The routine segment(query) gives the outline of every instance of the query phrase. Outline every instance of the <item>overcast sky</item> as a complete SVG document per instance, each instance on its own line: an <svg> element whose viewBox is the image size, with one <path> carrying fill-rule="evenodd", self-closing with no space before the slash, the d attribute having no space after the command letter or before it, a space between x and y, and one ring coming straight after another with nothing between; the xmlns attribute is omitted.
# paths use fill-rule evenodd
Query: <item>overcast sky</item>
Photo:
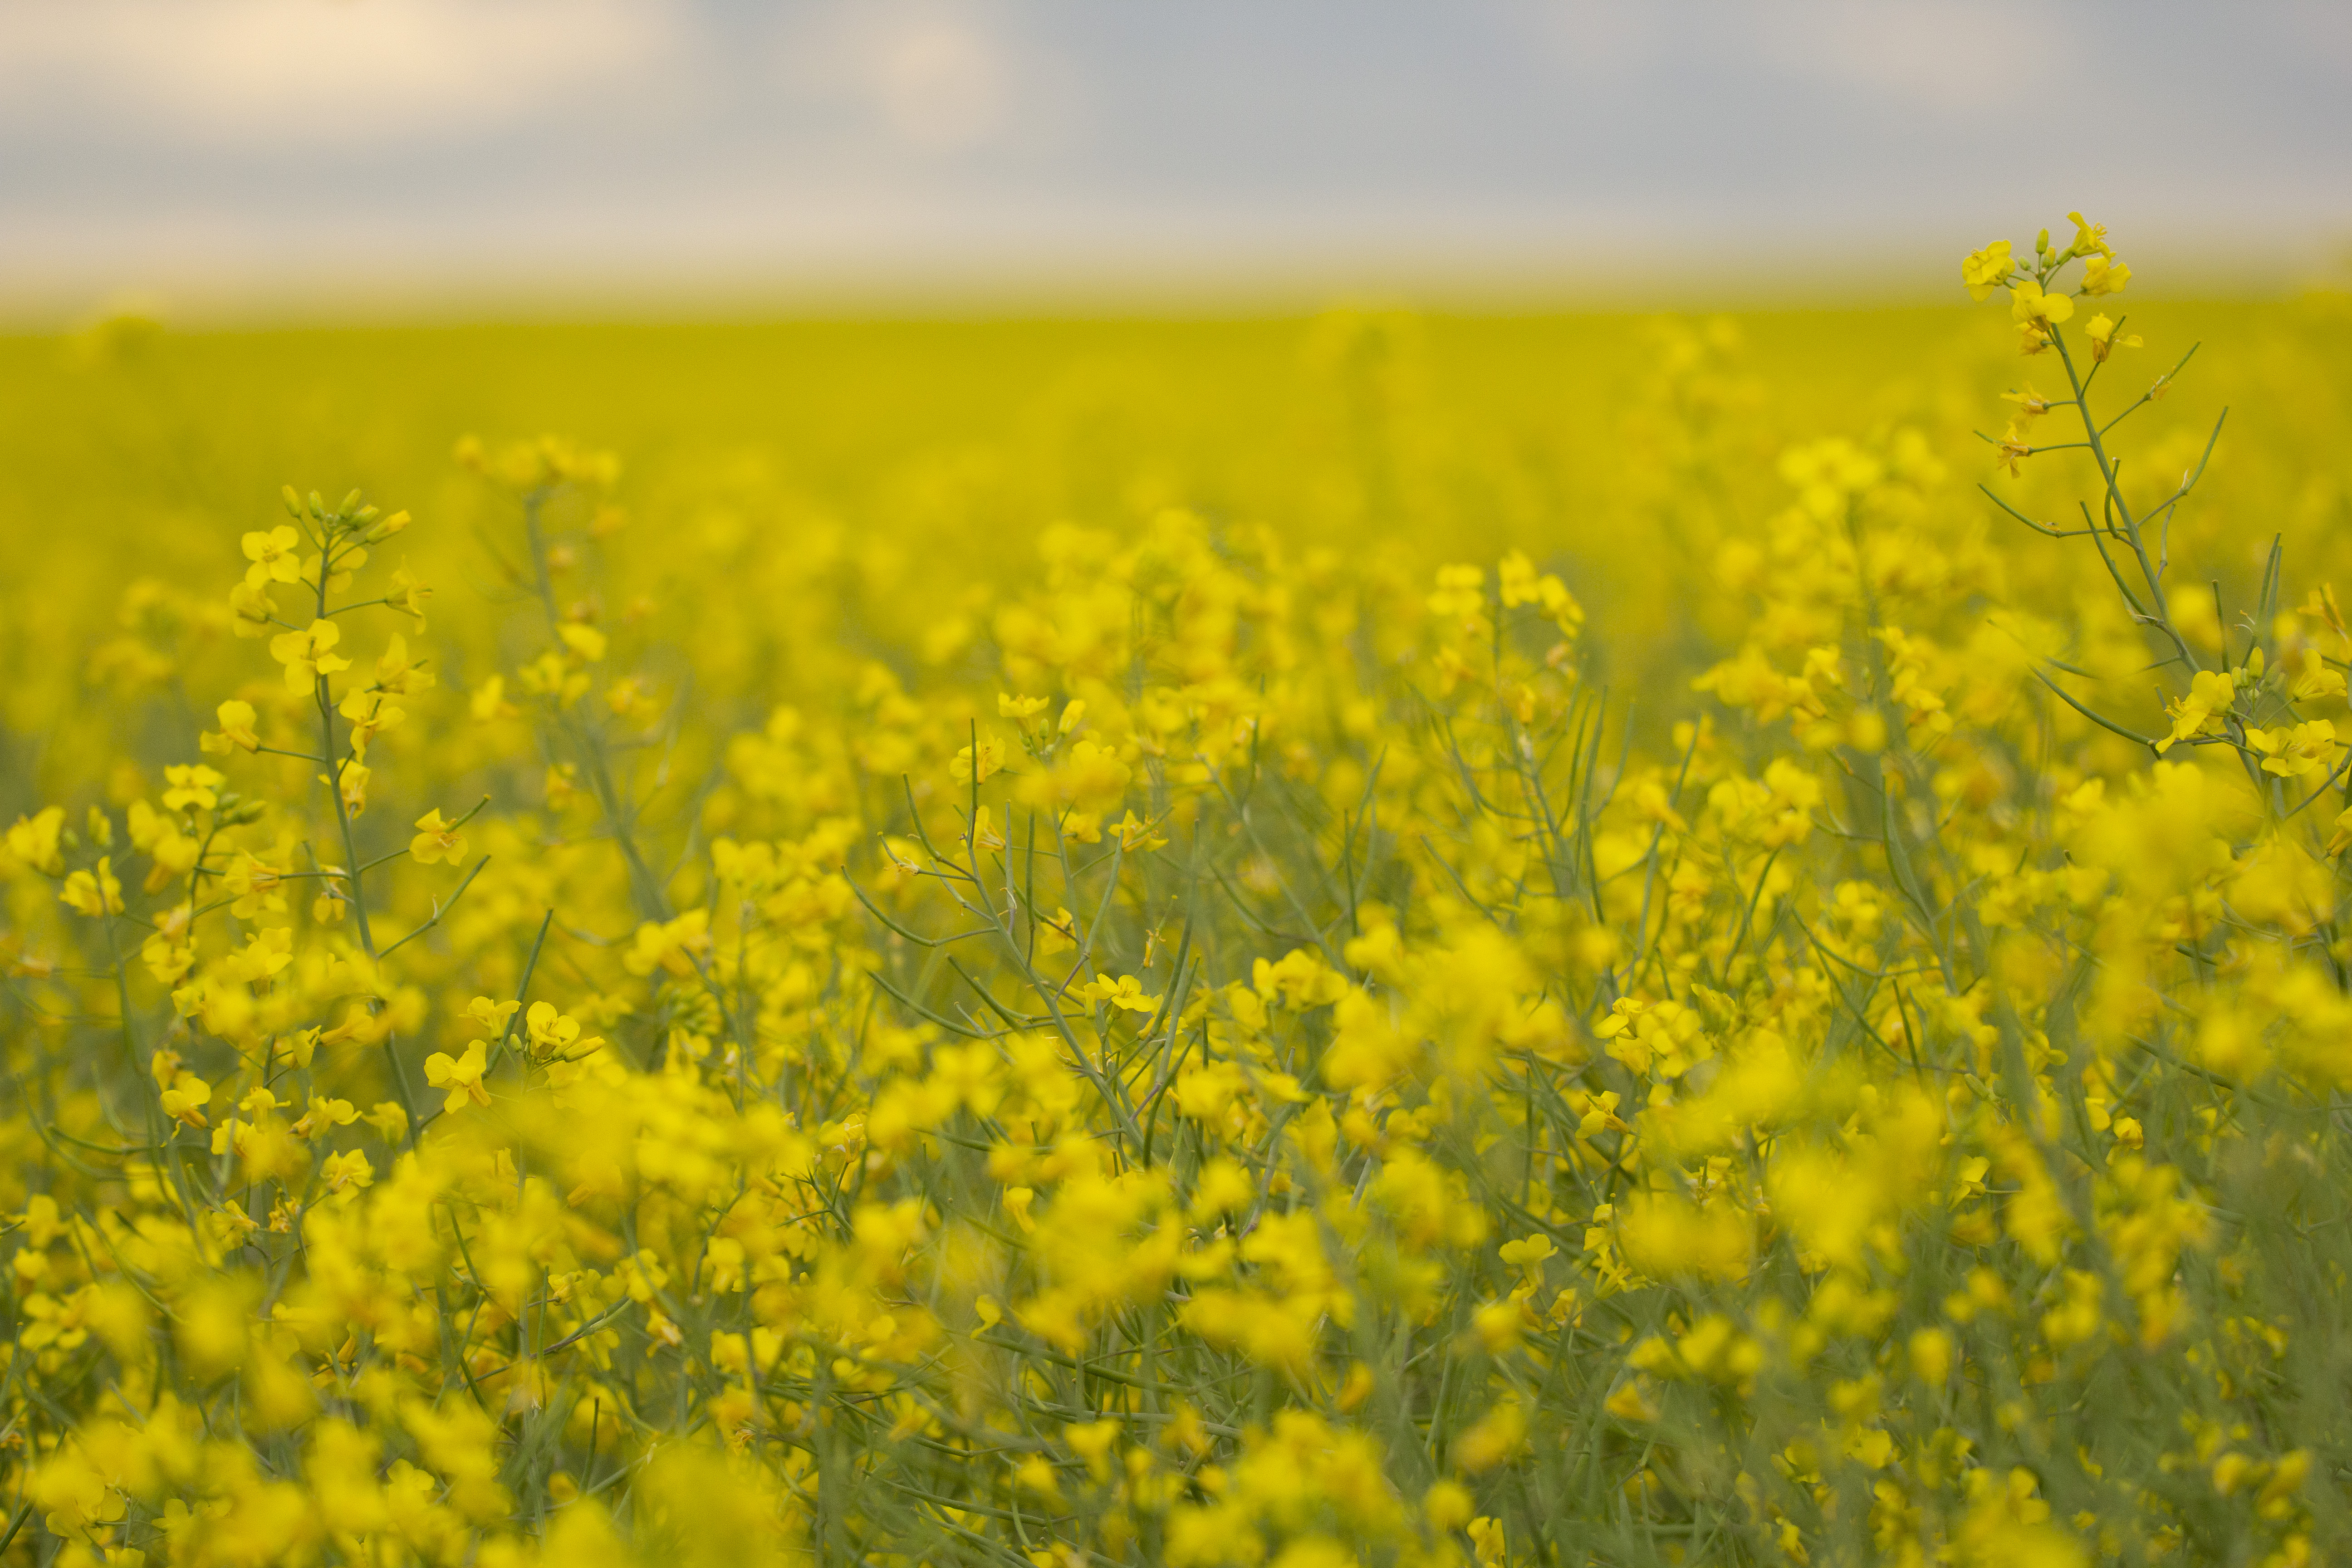
<svg viewBox="0 0 2352 1568"><path fill-rule="evenodd" d="M1840 283L1893 277L2086 204L2132 248L2318 268L2352 241L2352 0L1667 0L1411 3L1339 0L0 0L0 301L75 310L142 288L170 300L607 297L1087 288L1360 287L1805 274Z"/></svg>

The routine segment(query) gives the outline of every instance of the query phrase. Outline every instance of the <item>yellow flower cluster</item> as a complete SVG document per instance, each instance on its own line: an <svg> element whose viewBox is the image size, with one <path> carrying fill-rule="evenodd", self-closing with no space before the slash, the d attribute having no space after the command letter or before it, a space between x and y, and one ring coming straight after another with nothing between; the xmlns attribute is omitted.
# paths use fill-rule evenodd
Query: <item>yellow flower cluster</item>
<svg viewBox="0 0 2352 1568"><path fill-rule="evenodd" d="M1507 457L1446 447L1410 390L1395 321L1333 318L1308 356L1347 390L1316 502L1339 532L1257 521L1147 467L1098 525L995 526L971 460L877 495L863 538L753 458L715 460L633 519L616 458L561 441L460 445L438 507L470 530L288 490L284 521L198 541L214 588L141 579L112 626L76 625L99 719L9 708L0 783L26 798L0 852L5 1345L0 1347L0 1563L79 1564L1166 1563L1186 1568L1572 1563L2317 1562L2352 1548L2341 1320L2352 1062L2345 626L2324 584L2298 602L2267 531L2257 587L2186 512L2213 442L2162 433L2126 468L2116 427L2166 389L2105 397L2122 321L2074 316L2130 276L2081 217L2072 244L1967 258L2064 391L2021 390L1981 496L1950 479L1969 458L1921 418L1775 443L1726 326L1662 328L1606 520L1435 554L1416 518L1517 502Z"/></svg>

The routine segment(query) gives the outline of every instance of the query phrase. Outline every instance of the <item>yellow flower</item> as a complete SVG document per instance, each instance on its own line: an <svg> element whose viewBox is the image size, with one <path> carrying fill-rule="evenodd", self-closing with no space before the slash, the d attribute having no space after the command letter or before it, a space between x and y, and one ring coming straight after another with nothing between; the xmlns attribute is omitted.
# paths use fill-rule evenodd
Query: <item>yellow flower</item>
<svg viewBox="0 0 2352 1568"><path fill-rule="evenodd" d="M222 729L217 732L205 732L200 735L200 748L206 752L225 754L234 748L240 748L248 752L257 752L260 742L255 727L257 713L250 703L230 699L217 705L215 716Z"/></svg>
<svg viewBox="0 0 2352 1568"><path fill-rule="evenodd" d="M282 882L286 870L257 858L249 852L240 851L231 861L222 879L224 888L237 900L231 911L241 919L283 908Z"/></svg>
<svg viewBox="0 0 2352 1568"><path fill-rule="evenodd" d="M418 862L429 865L439 861L456 865L463 860L467 852L467 842L455 822L446 819L437 807L415 821L417 831L411 840L410 852Z"/></svg>
<svg viewBox="0 0 2352 1568"><path fill-rule="evenodd" d="M320 1164L321 1184L333 1194L370 1187L375 1180L375 1171L363 1150L354 1149L330 1157Z"/></svg>
<svg viewBox="0 0 2352 1568"><path fill-rule="evenodd" d="M2248 729L2246 734L2249 744L2263 757L2263 771L2284 777L2302 778L2328 771L2339 742L2332 722L2321 718L2291 727L2284 726L2269 730Z"/></svg>
<svg viewBox="0 0 2352 1568"><path fill-rule="evenodd" d="M519 1009L519 1003L512 1000L498 1001L487 996L477 995L471 1000L465 1010L464 1016L487 1037L497 1037L505 1035L513 1014Z"/></svg>
<svg viewBox="0 0 2352 1568"><path fill-rule="evenodd" d="M1106 975L1099 975L1078 989L1079 996L1090 1003L1107 1002L1116 1008L1145 1014L1156 1012L1161 999L1145 994L1138 978L1132 975L1123 976L1115 981Z"/></svg>
<svg viewBox="0 0 2352 1568"><path fill-rule="evenodd" d="M406 717L405 710L390 703L380 690L353 688L336 710L352 723L348 742L354 757L363 758L373 740L378 733L400 724Z"/></svg>
<svg viewBox="0 0 2352 1568"><path fill-rule="evenodd" d="M2126 264L2103 256L2093 258L2086 263L2083 284L2083 293L2098 296L2121 293L2131 278L2131 268Z"/></svg>
<svg viewBox="0 0 2352 1568"><path fill-rule="evenodd" d="M2116 348L2136 348L2143 345L2143 339L2137 333L2119 338L2116 337L2116 322L2103 313L2093 317L2084 329L2092 342L2095 362L2105 363Z"/></svg>
<svg viewBox="0 0 2352 1568"><path fill-rule="evenodd" d="M247 569L247 583L257 590L271 581L290 584L300 580L300 536L292 526L280 525L268 531L248 531L242 536L242 552L252 564Z"/></svg>
<svg viewBox="0 0 2352 1568"><path fill-rule="evenodd" d="M2021 391L2014 390L2001 394L2002 399L2018 405L2018 420L2029 422L2045 414L2051 405L2049 400L2039 394L2029 384Z"/></svg>
<svg viewBox="0 0 2352 1568"><path fill-rule="evenodd" d="M1002 768L1003 763L1003 747L993 737L982 736L976 742L960 749L950 763L950 774L959 782L984 782Z"/></svg>
<svg viewBox="0 0 2352 1568"><path fill-rule="evenodd" d="M2235 677L2228 671L2200 671L2193 678L2190 692L2169 706L2173 722L2169 734L2158 740L2155 750L2160 756L2174 744L2200 734L2220 714L2228 711L2234 703Z"/></svg>
<svg viewBox="0 0 2352 1568"><path fill-rule="evenodd" d="M358 761L352 761L343 764L334 781L347 811L353 816L364 812L373 770ZM326 775L320 775L321 782L331 782Z"/></svg>
<svg viewBox="0 0 2352 1568"><path fill-rule="evenodd" d="M1049 1500L1059 1499L1060 1493L1058 1479L1053 1468L1042 1456L1030 1455L1014 1468L1013 1479L1021 1488Z"/></svg>
<svg viewBox="0 0 2352 1568"><path fill-rule="evenodd" d="M1475 1515L1475 1500L1467 1488L1454 1480L1440 1480L1433 1485L1424 1496L1423 1506L1424 1516L1433 1529L1442 1531L1448 1531L1466 1526Z"/></svg>
<svg viewBox="0 0 2352 1568"><path fill-rule="evenodd" d="M195 957L193 948L172 941L162 932L151 935L142 942L141 956L158 983L167 987L176 986L194 967Z"/></svg>
<svg viewBox="0 0 2352 1568"><path fill-rule="evenodd" d="M2104 226L2091 224L2078 210L2068 214L2068 217L2076 226L2076 236L2069 247L2071 254L2081 257L2112 258L2113 252L2105 237L2106 232Z"/></svg>
<svg viewBox="0 0 2352 1568"><path fill-rule="evenodd" d="M192 1074L182 1074L160 1094L161 1106L165 1115L194 1129L202 1130L208 1125L203 1108L212 1098L211 1085Z"/></svg>
<svg viewBox="0 0 2352 1568"><path fill-rule="evenodd" d="M1455 1436L1449 1451L1453 1463L1465 1471L1478 1473L1491 1468L1515 1455L1524 1445L1528 1423L1524 1410L1515 1399L1507 1397L1487 1411L1483 1417Z"/></svg>
<svg viewBox="0 0 2352 1568"><path fill-rule="evenodd" d="M1058 906L1051 916L1039 915L1037 921L1036 935L1037 950L1040 954L1047 956L1072 951L1077 941L1078 930L1075 918L1066 906Z"/></svg>
<svg viewBox="0 0 2352 1568"><path fill-rule="evenodd" d="M1130 809L1115 826L1122 849L1129 853L1163 847L1170 842L1165 836L1153 830L1152 826L1144 822Z"/></svg>
<svg viewBox="0 0 2352 1568"><path fill-rule="evenodd" d="M998 700L998 716L1024 723L1045 710L1050 704L1050 699L1035 697L1016 698L1009 694L1000 692Z"/></svg>
<svg viewBox="0 0 2352 1568"><path fill-rule="evenodd" d="M1629 1028L1637 1026L1641 1016L1647 1009L1646 1004L1637 998L1627 997L1612 1002L1609 1012L1601 1017L1592 1031L1597 1038L1606 1041L1616 1037Z"/></svg>
<svg viewBox="0 0 2352 1568"><path fill-rule="evenodd" d="M1963 280L1973 300L1981 301L2007 280L2012 269L2012 247L2010 241L2000 239L1968 255L1963 260Z"/></svg>
<svg viewBox="0 0 2352 1568"><path fill-rule="evenodd" d="M404 637L395 632L388 639L386 649L377 661L375 687L379 691L391 695L409 695L423 691L436 684L436 677L423 667L422 661L411 661Z"/></svg>
<svg viewBox="0 0 2352 1568"><path fill-rule="evenodd" d="M694 976L711 952L711 940L708 931L709 913L706 909L688 910L667 923L644 922L635 930L634 949L624 956L624 965L632 974L649 974L657 968L680 978Z"/></svg>
<svg viewBox="0 0 2352 1568"><path fill-rule="evenodd" d="M1948 1331L1938 1327L1927 1327L1916 1331L1910 1337L1908 1347L1910 1363L1915 1373L1922 1382L1933 1386L1941 1386L1948 1378L1955 1354L1953 1338Z"/></svg>
<svg viewBox="0 0 2352 1568"><path fill-rule="evenodd" d="M2032 454L2033 448L2026 439L2018 423L2012 422L2008 426L1998 447L1997 460L2013 478L2021 475L2021 459Z"/></svg>
<svg viewBox="0 0 2352 1568"><path fill-rule="evenodd" d="M261 585L241 581L231 588L228 598L232 617L232 629L238 637L250 638L267 635L275 616L277 605Z"/></svg>
<svg viewBox="0 0 2352 1568"><path fill-rule="evenodd" d="M162 804L168 811L182 811L193 808L211 809L217 805L217 788L225 782L224 775L207 765L167 765L164 771L169 787L162 795Z"/></svg>
<svg viewBox="0 0 2352 1568"><path fill-rule="evenodd" d="M525 1018L530 1052L533 1058L541 1062L579 1060L603 1047L602 1037L583 1036L579 1021L558 1011L551 1004L542 1001L532 1004Z"/></svg>
<svg viewBox="0 0 2352 1568"><path fill-rule="evenodd" d="M1627 1259L1651 1275L1665 1279L1689 1274L1733 1280L1747 1273L1753 1252L1753 1222L1739 1213L1699 1209L1680 1198L1643 1194L1626 1205L1620 1225Z"/></svg>
<svg viewBox="0 0 2352 1568"><path fill-rule="evenodd" d="M299 1136L313 1138L323 1136L338 1128L352 1125L359 1118L356 1107L349 1100L315 1095L309 1101L304 1116L294 1124L293 1131Z"/></svg>
<svg viewBox="0 0 2352 1568"><path fill-rule="evenodd" d="M411 574L404 563L395 571L385 594L385 604L415 617L421 629L424 622L423 603L433 592Z"/></svg>
<svg viewBox="0 0 2352 1568"><path fill-rule="evenodd" d="M121 884L110 870L110 857L101 857L94 871L86 869L74 871L66 879L58 896L60 900L82 914L92 917L122 912Z"/></svg>
<svg viewBox="0 0 2352 1568"><path fill-rule="evenodd" d="M1498 1251L1500 1261L1519 1271L1526 1281L1531 1284L1539 1283L1543 1278L1545 1260L1555 1255L1556 1249L1549 1237L1536 1233L1523 1239L1503 1243Z"/></svg>
<svg viewBox="0 0 2352 1568"><path fill-rule="evenodd" d="M151 872L144 884L148 892L158 892L172 880L193 870L201 847L198 839L182 832L173 818L150 807L144 801L134 801L129 810L128 820L132 844L151 857Z"/></svg>
<svg viewBox="0 0 2352 1568"><path fill-rule="evenodd" d="M558 634L569 656L583 664L602 661L607 649L607 638L603 632L594 627L576 622L568 622L558 627Z"/></svg>
<svg viewBox="0 0 2352 1568"><path fill-rule="evenodd" d="M457 1058L442 1052L435 1052L426 1058L425 1070L428 1085L448 1089L444 1104L445 1112L455 1113L469 1101L486 1107L491 1102L483 1080L488 1059L482 1042L475 1041Z"/></svg>
<svg viewBox="0 0 2352 1568"><path fill-rule="evenodd" d="M284 676L289 693L303 694L312 690L318 679L350 668L350 661L331 652L340 640L341 627L331 620L317 619L305 630L283 633L271 639L270 652L285 668Z"/></svg>
<svg viewBox="0 0 2352 1568"><path fill-rule="evenodd" d="M489 722L497 720L516 717L520 710L505 698L505 679L493 674L469 694L468 704L471 717L478 722Z"/></svg>
<svg viewBox="0 0 2352 1568"><path fill-rule="evenodd" d="M6 831L5 845L10 855L26 865L47 875L56 876L64 869L59 840L66 815L62 807L49 806L30 817L22 817Z"/></svg>
<svg viewBox="0 0 2352 1568"><path fill-rule="evenodd" d="M2073 300L2065 295L2045 292L2041 284L2030 279L2021 279L2012 287L2012 320L2021 326L2044 329L2070 319L2074 311Z"/></svg>

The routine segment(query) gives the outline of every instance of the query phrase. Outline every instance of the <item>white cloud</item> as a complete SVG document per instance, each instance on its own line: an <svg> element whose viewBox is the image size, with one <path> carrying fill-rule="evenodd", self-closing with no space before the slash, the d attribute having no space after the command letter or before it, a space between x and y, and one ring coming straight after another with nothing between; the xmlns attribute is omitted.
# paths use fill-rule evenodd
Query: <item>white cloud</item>
<svg viewBox="0 0 2352 1568"><path fill-rule="evenodd" d="M2087 200L2157 276L2155 237L2233 247L2333 243L2352 210L2340 110L2352 57L2347 0L2286 0L2229 11L2185 0L1498 0L1467 8L1342 0L0 0L0 320L14 296L79 300L139 281L268 298L284 279L604 277L965 276L967 268L1119 272L1280 267L1347 278L1412 268L1718 255L1727 275L1768 255L1848 268L1863 254L1969 241ZM2028 128L2049 148L2098 148L2097 189L2081 185L2080 159L2018 152Z"/></svg>
<svg viewBox="0 0 2352 1568"><path fill-rule="evenodd" d="M160 128L200 142L296 146L454 139L542 110L551 100L647 74L683 51L688 32L674 5L654 0L0 0L0 106L6 118L53 117L60 113Z"/></svg>
<svg viewBox="0 0 2352 1568"><path fill-rule="evenodd" d="M1911 109L1948 116L2009 107L2059 79L2071 66L2074 50L2072 31L2061 10L2005 0L1811 0L1740 9L1769 59L1786 73L1857 89Z"/></svg>
<svg viewBox="0 0 2352 1568"><path fill-rule="evenodd" d="M783 25L777 38L782 81L792 97L844 114L843 125L873 136L875 148L940 158L1001 143L1051 139L1068 111L1068 94L1054 58L1014 26L1002 8L971 0L856 0L802 10Z"/></svg>
<svg viewBox="0 0 2352 1568"><path fill-rule="evenodd" d="M916 19L880 37L876 53L875 79L881 106L893 130L910 144L929 149L948 150L981 142L999 126L1005 107L1006 72L999 52L982 33L955 19L944 16Z"/></svg>

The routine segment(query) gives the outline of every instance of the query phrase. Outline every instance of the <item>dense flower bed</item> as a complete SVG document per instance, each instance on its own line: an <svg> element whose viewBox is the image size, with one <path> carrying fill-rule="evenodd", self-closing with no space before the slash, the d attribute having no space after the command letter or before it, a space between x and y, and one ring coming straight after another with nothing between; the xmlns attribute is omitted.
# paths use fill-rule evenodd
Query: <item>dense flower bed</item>
<svg viewBox="0 0 2352 1568"><path fill-rule="evenodd" d="M2346 1096L2352 1077L2345 902L2347 626L2291 546L2333 513L2274 449L2230 495L2301 494L2292 516L2196 512L2214 424L2168 424L2181 350L2125 320L2126 268L2083 221L2071 241L1970 255L1966 283L2008 300L2023 379L1943 388L1985 426L1967 448L1927 417L1771 448L1727 323L1660 328L1601 510L1563 520L1516 463L1415 404L1394 319L1327 320L1311 352L1339 388L1309 526L1265 520L1140 466L1105 515L1023 528L833 517L754 458L637 506L614 456L560 440L462 442L441 510L286 491L282 516L173 545L205 580L127 574L98 472L81 520L11 518L69 606L110 597L111 626L17 593L6 777L27 799L4 855L5 1561L207 1564L845 1562L1227 1564L2314 1562L2347 1546ZM1432 529L1475 511L1497 548L1473 561ZM2324 416L2344 392L2318 360L2296 369Z"/></svg>

